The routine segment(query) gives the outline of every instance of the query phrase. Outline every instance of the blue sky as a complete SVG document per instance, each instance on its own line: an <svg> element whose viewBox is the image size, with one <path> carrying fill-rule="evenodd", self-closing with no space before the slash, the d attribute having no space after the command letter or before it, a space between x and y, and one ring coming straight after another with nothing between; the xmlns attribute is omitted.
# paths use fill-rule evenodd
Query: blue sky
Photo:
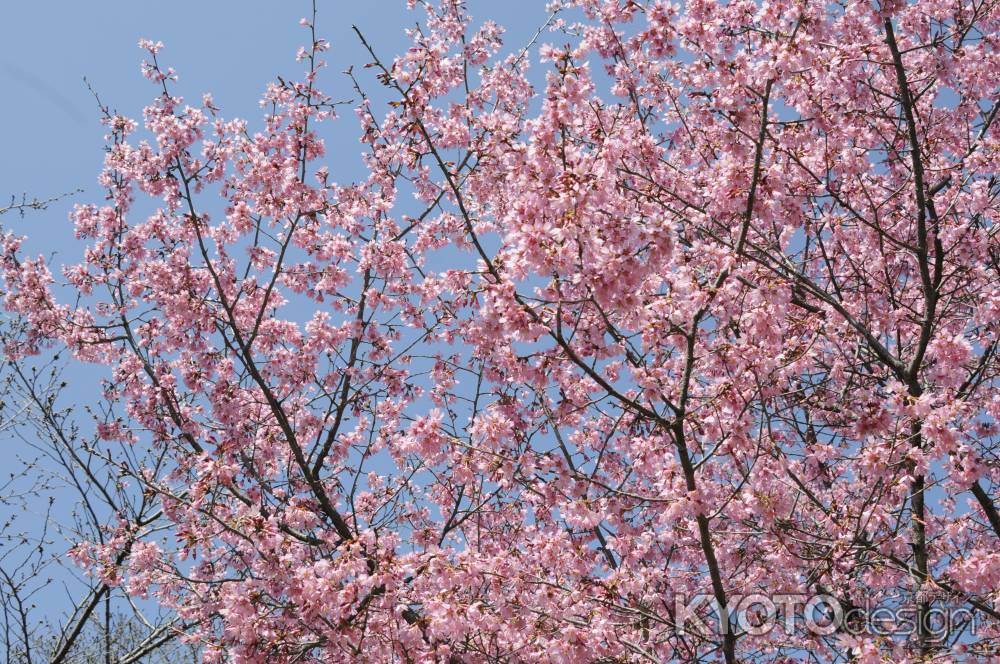
<svg viewBox="0 0 1000 664"><path fill-rule="evenodd" d="M296 76L303 68L293 57L307 35L297 22L311 10L306 0L176 0L166 3L108 0L89 2L62 0L53 2L0 2L0 87L5 93L0 109L3 155L0 161L0 193L47 197L84 187L85 192L74 197L75 201L93 201L102 195L95 182L102 160L103 133L96 105L83 80L86 76L105 102L125 115L137 117L156 91L138 72L143 55L135 43L142 36L166 43L162 58L181 75L177 91L196 103L204 92L211 92L224 115L254 119L260 115L257 103L264 88L277 75ZM319 0L319 31L333 46L323 84L327 90L351 94L341 73L349 64L368 61L350 26L356 23L385 59L406 47L403 30L423 14L405 10L405 0ZM476 19L491 18L508 27L508 46L522 46L545 19L544 0L479 0L469 4ZM45 226L46 248L63 250L61 227L72 201L65 201L31 219L29 230ZM345 118L334 145L360 153L353 118Z"/></svg>

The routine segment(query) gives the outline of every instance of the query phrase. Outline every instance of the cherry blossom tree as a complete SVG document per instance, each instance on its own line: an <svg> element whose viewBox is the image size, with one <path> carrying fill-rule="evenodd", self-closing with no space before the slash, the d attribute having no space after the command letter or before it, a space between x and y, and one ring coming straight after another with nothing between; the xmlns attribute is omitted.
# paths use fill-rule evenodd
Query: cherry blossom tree
<svg viewBox="0 0 1000 664"><path fill-rule="evenodd" d="M207 661L665 662L670 661L986 661L998 655L1000 564L997 355L1000 285L998 202L1000 7L992 0L886 2L560 0L532 44L504 45L500 26L470 17L460 1L412 2L420 18L406 54L388 59L357 30L370 58L347 73L368 177L345 185L323 141L341 105L321 89L340 80L323 71L326 43L309 17L301 81L278 80L264 93L262 125L226 118L209 97L187 106L157 42L141 41L156 95L139 122L103 109L108 134L103 203L77 206L71 218L87 253L81 264L57 266L24 256L15 233L3 237L5 307L29 322L26 334L5 350L14 360L60 346L107 371L102 401L115 416L95 424L107 458L142 447L166 458L164 468L122 466L170 521L169 537L126 519L109 525L102 541L80 541L72 556L101 580L174 610ZM772 630L764 608L775 597L821 597L841 610L820 626L800 606Z"/></svg>
<svg viewBox="0 0 1000 664"><path fill-rule="evenodd" d="M66 551L83 540L103 543L109 522L129 521L142 527L130 530L134 536L168 528L154 495L145 493L139 485L130 486L127 476L139 468L165 468L166 451L140 448L111 455L95 443L95 432L80 426L81 407L70 403L63 393L67 384L66 365L57 353L0 362L0 439L5 458L0 489L0 653L9 664L114 662L118 664L197 661L197 646L181 644L178 638L189 627L170 610L148 602L142 607L120 587L74 566ZM16 345L25 331L24 319L15 316L0 319L0 346ZM44 210L53 200L29 199L25 196L0 209L0 214ZM117 544L121 561L127 557L132 543L126 539ZM113 413L101 412L99 418L113 417Z"/></svg>

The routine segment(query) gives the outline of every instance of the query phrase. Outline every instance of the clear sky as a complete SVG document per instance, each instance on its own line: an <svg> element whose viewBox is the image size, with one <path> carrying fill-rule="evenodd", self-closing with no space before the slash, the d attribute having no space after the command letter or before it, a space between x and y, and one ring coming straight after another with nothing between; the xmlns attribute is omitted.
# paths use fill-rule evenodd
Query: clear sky
<svg viewBox="0 0 1000 664"><path fill-rule="evenodd" d="M165 4L133 0L66 0L26 1L13 0L0 3L0 132L3 158L0 162L0 193L46 197L84 187L76 201L94 201L101 193L95 181L102 159L103 134L94 100L82 80L86 77L108 105L129 116L140 117L142 107L151 100L156 90L138 73L143 54L135 44L141 36L165 42L163 60L181 75L177 91L196 103L204 92L211 92L225 116L259 117L257 102L266 84L277 75L297 75L303 67L293 59L306 34L297 21L310 10L308 0L173 0ZM346 79L338 74L349 64L368 61L350 27L356 23L385 58L406 47L402 31L422 14L407 12L404 0L319 0L319 32L334 45L323 84L327 90L344 89ZM479 0L469 4L476 19L491 18L508 27L508 46L523 46L546 17L543 0ZM49 229L64 222L71 200L31 219L31 225L44 224L49 240L58 241L60 233L49 234ZM336 142L355 153L359 152L353 118L346 118Z"/></svg>
<svg viewBox="0 0 1000 664"><path fill-rule="evenodd" d="M29 237L28 254L58 254L57 263L74 260L81 252L66 216L74 203L102 203L103 193L96 181L103 158L104 132L95 101L83 80L85 76L105 104L124 115L140 119L142 108L156 95L156 89L138 71L144 54L136 45L141 36L166 43L160 62L177 70L180 79L174 90L195 104L209 91L226 118L244 117L254 126L262 114L257 103L265 86L277 76L296 77L304 68L293 56L308 34L297 22L312 10L308 0L175 0L157 3L137 0L5 0L0 3L0 145L0 207L13 195L46 198L80 189L84 190L22 220L7 214L3 225ZM356 23L386 61L406 47L403 30L423 15L406 11L405 0L319 0L318 32L333 45L320 86L338 99L352 96L342 72L347 66L369 61L350 27ZM546 19L545 0L477 0L469 3L477 22L489 17L507 28L507 48L519 51ZM334 179L343 182L357 178L358 132L353 114L347 112L327 137L329 168ZM84 406L101 376L93 368L76 365L68 368L69 387L62 400ZM65 607L58 591L36 596L43 614L56 621ZM5 460L29 451L22 444L2 436L0 443Z"/></svg>

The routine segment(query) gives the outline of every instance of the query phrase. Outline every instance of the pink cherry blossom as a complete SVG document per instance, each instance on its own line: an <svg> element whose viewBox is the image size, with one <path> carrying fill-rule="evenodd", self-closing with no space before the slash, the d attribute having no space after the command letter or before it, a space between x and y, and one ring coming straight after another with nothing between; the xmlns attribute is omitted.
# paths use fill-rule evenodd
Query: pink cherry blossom
<svg viewBox="0 0 1000 664"><path fill-rule="evenodd" d="M949 0L867 3L563 0L539 45L506 44L501 27L469 17L460 2L420 3L408 50L394 59L357 32L371 58L351 74L367 176L352 184L336 184L339 157L324 148L338 94L325 94L315 16L302 21L310 36L297 58L307 69L299 81L279 79L264 92L262 124L227 118L207 95L199 108L185 104L161 44L143 40L145 74L157 87L141 123L108 113L103 202L78 206L66 230L87 244L83 262L61 266L23 255L17 235L2 234L3 306L24 318L28 332L10 359L60 346L106 372L105 401L123 407L126 417L99 430L111 456L138 445L163 451L169 473L133 478L161 500L170 538L122 521L102 543L80 542L71 555L93 573L177 612L208 662L531 662L804 661L987 661L996 657L1000 464L997 457L1000 186L997 181L1000 5ZM701 608L707 632L686 632L677 624L676 603L700 595L730 609L757 593L833 597L863 622L876 609L906 609L916 623L944 610L976 617L976 631L915 629L885 637L844 622L825 635L803 625L757 633ZM80 297L62 298L59 278Z"/></svg>

